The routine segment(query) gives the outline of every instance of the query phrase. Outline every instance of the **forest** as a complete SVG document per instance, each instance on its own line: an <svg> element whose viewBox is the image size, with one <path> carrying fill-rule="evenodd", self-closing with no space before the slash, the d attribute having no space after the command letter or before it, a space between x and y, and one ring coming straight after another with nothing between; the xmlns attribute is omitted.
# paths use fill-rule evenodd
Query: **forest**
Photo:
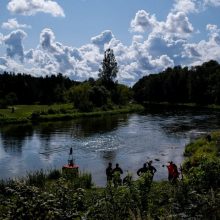
<svg viewBox="0 0 220 220"><path fill-rule="evenodd" d="M192 103L200 105L206 105L213 104L220 105L220 65L215 60L211 60L208 62L206 62L201 65L192 67L185 67L177 66L173 68L168 68L164 71L157 74L153 74L146 76L142 78L133 86L134 98L137 102L142 103L158 102L179 103Z"/></svg>

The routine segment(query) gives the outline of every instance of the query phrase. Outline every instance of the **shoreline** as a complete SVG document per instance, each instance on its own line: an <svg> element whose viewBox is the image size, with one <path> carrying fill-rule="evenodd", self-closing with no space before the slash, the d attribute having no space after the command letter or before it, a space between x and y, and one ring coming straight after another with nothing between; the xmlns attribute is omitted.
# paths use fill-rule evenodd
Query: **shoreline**
<svg viewBox="0 0 220 220"><path fill-rule="evenodd" d="M22 111L22 116L20 116L21 114L16 115L16 113L10 113L11 109L12 108L4 109L0 109L0 123L1 125L12 124L31 123L35 123L47 121L62 121L85 117L94 117L106 115L124 114L127 113L140 112L144 110L144 106L137 104L131 104L124 106L114 106L114 108L105 110L97 109L96 111L88 112L79 112L69 106L68 107L64 106L69 104L62 104L60 105L49 106L41 105L21 105L15 106L15 112L16 112L18 108L21 112ZM29 110L25 113L25 109L29 107L33 109ZM35 111L34 108L38 108ZM5 115L4 112L8 112ZM20 110L23 108L24 110Z"/></svg>

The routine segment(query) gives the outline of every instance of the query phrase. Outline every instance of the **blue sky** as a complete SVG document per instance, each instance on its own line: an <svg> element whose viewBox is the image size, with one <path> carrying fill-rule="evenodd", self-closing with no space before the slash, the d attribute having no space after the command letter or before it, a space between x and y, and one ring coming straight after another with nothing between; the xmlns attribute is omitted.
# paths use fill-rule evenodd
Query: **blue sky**
<svg viewBox="0 0 220 220"><path fill-rule="evenodd" d="M29 73L35 76L55 74L60 72L74 80L84 80L90 77L96 78L103 57L104 49L113 48L119 67L118 80L123 83L131 85L145 75L161 71L168 67L172 67L176 65L189 66L198 65L213 58L220 62L220 0L110 0L17 0L0 1L0 71L9 71Z"/></svg>

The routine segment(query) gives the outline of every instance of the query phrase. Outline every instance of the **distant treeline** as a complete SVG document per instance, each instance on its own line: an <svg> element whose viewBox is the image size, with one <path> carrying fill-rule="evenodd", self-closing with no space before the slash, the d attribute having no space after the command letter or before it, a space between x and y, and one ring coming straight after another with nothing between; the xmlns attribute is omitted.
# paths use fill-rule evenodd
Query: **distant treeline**
<svg viewBox="0 0 220 220"><path fill-rule="evenodd" d="M158 74L152 74L144 77L139 80L133 87L134 94L134 98L137 102L141 103L158 102L181 103L192 103L205 105L210 104L220 104L220 65L215 61L211 60L211 61L203 63L202 65L193 67L192 68L177 66L173 68L168 68L164 71Z"/></svg>
<svg viewBox="0 0 220 220"><path fill-rule="evenodd" d="M77 82L69 79L61 74L42 77L36 77L25 74L17 74L5 72L0 75L0 109L10 105L21 104L41 104L64 103L73 103L74 107L82 111L91 111L96 107L105 109L109 109L113 105L125 105L133 99L139 103L158 102L180 103L211 104L220 104L220 66L217 62L212 60L204 63L200 66L196 66L191 68L178 66L172 68L168 68L164 71L158 74L152 74L144 77L135 84L132 89L125 85L119 84L116 80L118 69L116 61L112 50L108 49L105 53L104 58L99 71L98 79L90 78L83 82Z"/></svg>
<svg viewBox="0 0 220 220"><path fill-rule="evenodd" d="M0 74L0 102L12 105L13 104L31 104L35 103L44 104L48 104L58 102L64 102L65 97L64 94L70 87L77 84L77 82L71 80L65 77L61 74L48 76L44 77L35 77L30 75L24 74L17 74L5 72L2 74Z"/></svg>

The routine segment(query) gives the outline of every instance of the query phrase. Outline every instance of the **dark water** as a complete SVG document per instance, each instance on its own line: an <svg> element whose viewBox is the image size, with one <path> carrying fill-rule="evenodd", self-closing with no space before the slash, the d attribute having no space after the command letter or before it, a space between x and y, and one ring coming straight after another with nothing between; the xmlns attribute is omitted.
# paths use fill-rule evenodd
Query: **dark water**
<svg viewBox="0 0 220 220"><path fill-rule="evenodd" d="M167 175L167 170L161 166L171 159L179 165L183 159L183 153L184 147L189 141L195 137L220 128L220 112L216 111L184 109L180 110L174 110L160 109L159 111L151 110L143 114L129 114L80 119L72 121L43 123L36 125L16 125L5 126L0 128L0 178L12 178L26 175L27 171L37 170L42 168L47 169L60 168L67 163L68 155L70 147L72 147L74 156L75 163L79 165L81 171L86 171L92 173L93 181L98 185L105 185L106 180L105 169L110 160L114 165L117 161L126 174L127 169L133 173L134 178L136 178L136 171L140 167L148 160L153 160L154 165L158 171L155 175L155 179L164 179Z"/></svg>

